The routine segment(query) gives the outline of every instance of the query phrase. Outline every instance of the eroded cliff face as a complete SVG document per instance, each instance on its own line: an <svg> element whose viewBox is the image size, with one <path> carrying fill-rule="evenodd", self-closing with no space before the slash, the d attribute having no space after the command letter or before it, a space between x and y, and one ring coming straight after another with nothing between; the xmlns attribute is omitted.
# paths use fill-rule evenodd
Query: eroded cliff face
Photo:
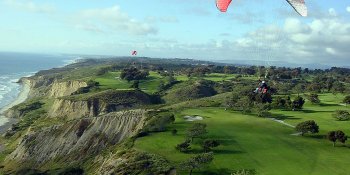
<svg viewBox="0 0 350 175"><path fill-rule="evenodd" d="M106 113L114 112L130 108L134 106L135 105L122 105L124 104L117 105L111 104L95 99L84 101L76 101L61 99L56 99L53 104L48 116L51 117L65 117L70 120L75 119L77 119L85 117L95 117L102 114L108 114Z"/></svg>
<svg viewBox="0 0 350 175"><path fill-rule="evenodd" d="M146 110L132 110L128 111L111 113L97 117L74 120L62 125L49 127L42 130L26 134L21 141L15 150L6 158L5 162L13 162L25 165L26 163L30 162L32 166L39 167L39 166L51 161L68 161L72 162L81 160L87 157L97 154L108 146L118 144L124 139L135 135L143 128L146 122Z"/></svg>
<svg viewBox="0 0 350 175"><path fill-rule="evenodd" d="M86 117L96 117L96 116L109 113L133 108L144 105L147 105L151 103L150 98L148 95L140 91L127 91L107 90L95 94L85 95L87 96L82 98L85 94L80 95L70 98L58 98L55 100L48 113L48 117L65 117L70 120L75 119Z"/></svg>
<svg viewBox="0 0 350 175"><path fill-rule="evenodd" d="M83 81L67 81L65 82L54 82L51 86L49 91L48 94L49 97L56 97L54 98L61 97L71 95L72 93L77 91L79 88L86 87L87 85L87 83Z"/></svg>
<svg viewBox="0 0 350 175"><path fill-rule="evenodd" d="M61 97L70 95L74 92L78 90L79 88L86 87L87 83L83 81L72 80L66 81L60 81L59 79L55 78L50 78L43 76L35 76L33 77L27 78L23 78L19 81L25 81L30 82L30 91L29 96L30 98L46 96L46 97L53 98Z"/></svg>

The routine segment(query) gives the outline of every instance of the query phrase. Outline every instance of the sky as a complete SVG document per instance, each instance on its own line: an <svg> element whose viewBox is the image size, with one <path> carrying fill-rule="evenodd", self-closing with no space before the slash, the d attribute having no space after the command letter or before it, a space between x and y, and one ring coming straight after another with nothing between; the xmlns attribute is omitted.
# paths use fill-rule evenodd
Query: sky
<svg viewBox="0 0 350 175"><path fill-rule="evenodd" d="M285 0L234 0L226 13L222 13L217 10L214 0L73 0L0 0L0 51L47 53L87 54L129 56L132 50L137 50L140 56L174 58L189 58L209 60L241 60L282 61L298 64L323 64L339 66L350 66L350 2L343 0L337 2L328 0L306 0L309 12L309 17L301 17L291 8Z"/></svg>

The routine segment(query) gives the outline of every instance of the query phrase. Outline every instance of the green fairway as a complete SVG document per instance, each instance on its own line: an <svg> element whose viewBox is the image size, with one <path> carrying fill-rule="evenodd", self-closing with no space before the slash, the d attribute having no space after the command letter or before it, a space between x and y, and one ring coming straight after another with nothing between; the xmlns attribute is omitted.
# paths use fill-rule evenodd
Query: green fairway
<svg viewBox="0 0 350 175"><path fill-rule="evenodd" d="M109 72L104 75L96 78L94 80L100 83L100 88L104 90L107 89L129 89L133 82L129 82L125 80L120 79L120 72ZM140 80L140 89L148 93L152 93L156 92L158 87L163 79L157 72L153 72L151 71L149 76L148 76L146 80Z"/></svg>
<svg viewBox="0 0 350 175"><path fill-rule="evenodd" d="M294 125L302 121L312 119L316 120L320 127L320 134L315 136L308 135L303 137L290 135L295 133L294 128L286 126L268 119L245 115L235 112L229 111L219 108L208 108L188 109L177 112L176 122L171 125L168 132L156 133L136 140L135 145L136 149L147 151L162 155L172 162L178 163L193 155L202 151L198 143L199 139L195 140L196 144L192 146L190 153L181 153L175 149L176 145L185 140L185 131L192 123L184 121L182 117L186 115L199 115L204 117L204 120L199 122L206 123L208 131L207 138L217 139L223 144L214 150L215 155L213 163L208 167L199 171L194 171L199 174L213 174L210 172L215 172L218 174L230 174L233 170L244 169L256 169L258 174L275 175L287 174L296 175L312 174L317 175L350 174L350 172L347 167L350 160L350 151L349 147L343 147L338 142L338 147L333 148L332 143L326 140L323 135L330 130L337 129L342 129L345 133L350 134L350 122L339 122L334 120L330 115L336 109L343 109L347 107L337 105L337 97L327 94L320 97L325 104L323 105L315 105L307 104L304 112L284 111L273 111L273 113L283 115L287 117L285 121ZM178 129L178 135L173 136L169 130ZM180 172L180 174L186 174L186 172Z"/></svg>
<svg viewBox="0 0 350 175"><path fill-rule="evenodd" d="M192 79L200 79L202 78L207 80L219 82L220 81L227 81L235 78L240 74L231 74L215 73L211 73L209 74L208 74L203 77L192 77ZM179 76L175 76L178 81L187 81L190 79L187 76L183 75L177 75ZM244 79L251 80L258 80L259 78L255 76L243 76L240 78Z"/></svg>
<svg viewBox="0 0 350 175"><path fill-rule="evenodd" d="M311 104L310 102L306 102L302 111L289 111L273 110L272 113L280 115L281 119L290 124L295 125L302 121L309 120L315 120L320 127L320 134L325 135L328 131L341 129L346 133L350 134L350 121L336 121L332 116L333 112L337 110L350 110L350 106L344 106L340 103L344 97L343 95L324 94L320 94L319 97L321 101L321 104Z"/></svg>

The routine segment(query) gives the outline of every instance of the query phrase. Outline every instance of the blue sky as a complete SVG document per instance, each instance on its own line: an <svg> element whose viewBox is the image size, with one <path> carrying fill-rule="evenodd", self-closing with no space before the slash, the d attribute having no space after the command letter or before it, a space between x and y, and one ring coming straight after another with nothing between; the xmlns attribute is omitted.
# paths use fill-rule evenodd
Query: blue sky
<svg viewBox="0 0 350 175"><path fill-rule="evenodd" d="M160 57L171 57L191 58L211 60L239 60L286 61L294 63L314 63L340 65L350 65L350 52L348 48L350 44L350 2L345 1L313 0L306 0L309 10L309 17L305 18L298 16L284 0L233 0L230 8L227 13L220 13L216 8L214 0L173 0L169 1L161 0L62 0L58 1L48 0L0 0L0 51L8 51L48 53L96 54L121 56L130 55L130 50L138 50L139 56Z"/></svg>

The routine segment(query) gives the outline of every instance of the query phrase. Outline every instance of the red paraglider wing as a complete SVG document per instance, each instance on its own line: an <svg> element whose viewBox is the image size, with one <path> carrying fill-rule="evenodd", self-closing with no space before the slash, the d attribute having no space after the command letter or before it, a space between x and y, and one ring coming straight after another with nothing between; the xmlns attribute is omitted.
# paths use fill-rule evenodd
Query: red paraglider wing
<svg viewBox="0 0 350 175"><path fill-rule="evenodd" d="M132 51L132 55L135 56L137 55L137 51Z"/></svg>
<svg viewBox="0 0 350 175"><path fill-rule="evenodd" d="M222 12L226 12L229 6L232 1L233 0L216 0L216 4L218 9Z"/></svg>

